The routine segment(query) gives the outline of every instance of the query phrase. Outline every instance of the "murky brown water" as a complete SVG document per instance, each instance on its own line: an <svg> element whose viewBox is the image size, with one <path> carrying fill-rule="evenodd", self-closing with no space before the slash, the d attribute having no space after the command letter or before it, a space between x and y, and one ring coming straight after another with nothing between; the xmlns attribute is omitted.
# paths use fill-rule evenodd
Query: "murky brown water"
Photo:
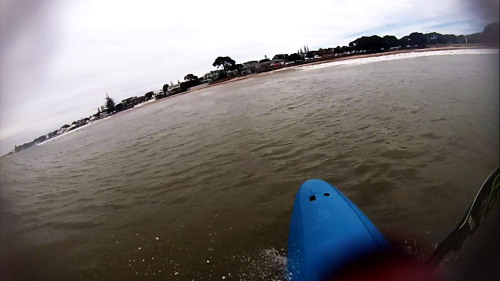
<svg viewBox="0 0 500 281"><path fill-rule="evenodd" d="M310 178L321 178L338 187L357 204L387 236L411 237L432 245L445 237L460 220L484 178L499 164L499 99L498 58L497 54L431 56L361 64L287 70L208 88L125 112L62 137L1 160L1 241L2 275L5 280L209 280L279 280L285 262L288 228L294 196L301 183Z"/></svg>

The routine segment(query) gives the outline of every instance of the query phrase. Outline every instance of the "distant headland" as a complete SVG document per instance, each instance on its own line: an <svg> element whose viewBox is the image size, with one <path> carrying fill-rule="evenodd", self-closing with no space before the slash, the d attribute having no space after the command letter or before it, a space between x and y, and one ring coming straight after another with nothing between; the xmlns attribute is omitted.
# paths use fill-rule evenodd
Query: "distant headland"
<svg viewBox="0 0 500 281"><path fill-rule="evenodd" d="M266 55L263 59L250 61L243 63L237 63L228 56L217 57L212 65L216 69L205 74L201 77L191 74L187 74L182 82L166 84L158 91L150 91L141 96L128 97L117 104L107 93L104 105L97 109L96 113L88 117L64 125L60 128L39 137L30 142L15 146L14 150L10 152L5 156L22 151L32 146L46 141L96 121L147 102L172 96L207 85L217 84L255 73L260 73L288 67L354 57L361 55L378 54L382 55L397 52L417 51L421 49L441 47L445 48L460 47L473 47L482 46L498 48L499 39L499 22L486 25L482 32L466 35L442 34L434 32L425 34L417 32L412 33L399 39L391 35L381 37L377 35L369 36L363 36L351 42L346 46L339 46L331 48L322 48L310 51L307 45L300 48L294 54L277 54L270 60Z"/></svg>

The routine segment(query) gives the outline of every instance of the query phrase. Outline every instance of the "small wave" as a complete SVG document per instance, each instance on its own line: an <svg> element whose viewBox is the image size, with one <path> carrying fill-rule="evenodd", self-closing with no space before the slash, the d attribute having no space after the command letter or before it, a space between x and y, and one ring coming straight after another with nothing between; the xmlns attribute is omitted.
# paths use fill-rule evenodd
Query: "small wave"
<svg viewBox="0 0 500 281"><path fill-rule="evenodd" d="M389 159L396 160L409 159L413 159L424 154L423 152L413 152L401 149L392 149L394 150L389 150L381 154L381 156Z"/></svg>

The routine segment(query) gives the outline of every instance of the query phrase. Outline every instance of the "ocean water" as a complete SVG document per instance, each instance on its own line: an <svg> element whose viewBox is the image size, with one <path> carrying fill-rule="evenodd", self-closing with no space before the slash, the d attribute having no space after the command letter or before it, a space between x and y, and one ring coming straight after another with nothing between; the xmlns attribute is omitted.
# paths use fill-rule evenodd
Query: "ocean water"
<svg viewBox="0 0 500 281"><path fill-rule="evenodd" d="M256 75L243 80L206 88L123 112L69 134L13 155L0 159L1 280L283 280L289 221L295 194L301 183L310 178L321 178L338 187L370 218L389 239L401 241L414 254L423 258L457 225L485 177L499 164L499 91L497 50L466 50L382 57L303 67ZM457 275L478 273L466 265L482 259L460 250L449 257L443 267ZM498 250L481 255L491 261L498 260ZM499 272L494 269L484 276L485 280Z"/></svg>

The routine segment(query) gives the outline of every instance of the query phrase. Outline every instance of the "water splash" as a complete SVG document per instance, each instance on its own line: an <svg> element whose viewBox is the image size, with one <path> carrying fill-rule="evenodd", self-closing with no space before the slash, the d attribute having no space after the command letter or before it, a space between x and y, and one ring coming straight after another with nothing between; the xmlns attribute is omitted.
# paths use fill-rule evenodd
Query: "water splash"
<svg viewBox="0 0 500 281"><path fill-rule="evenodd" d="M244 261L246 265L242 267L237 275L242 280L253 280L257 281L261 280L274 281L283 281L288 280L286 276L286 267L287 261L286 252L284 249L278 250L273 248L261 250L255 257L245 256L233 256L233 258Z"/></svg>

